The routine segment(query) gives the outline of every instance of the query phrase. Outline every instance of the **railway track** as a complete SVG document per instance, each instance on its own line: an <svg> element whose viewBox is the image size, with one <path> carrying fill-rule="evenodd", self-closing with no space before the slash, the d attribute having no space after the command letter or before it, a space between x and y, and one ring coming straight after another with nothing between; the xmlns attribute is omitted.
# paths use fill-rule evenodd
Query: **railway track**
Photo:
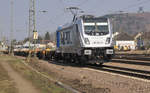
<svg viewBox="0 0 150 93"><path fill-rule="evenodd" d="M128 64L135 65L146 66L150 66L150 61L146 61L138 60L130 60L126 59L128 60L124 59L113 59L112 62L115 63Z"/></svg>
<svg viewBox="0 0 150 93"><path fill-rule="evenodd" d="M150 69L149 71L147 70L142 70L139 68L140 69L130 68L123 66L124 64L133 65L138 65L140 67L146 66L150 66L150 61L147 60L150 60L150 57L144 57L146 56L140 57L136 57L134 54L134 58L136 59L132 59L133 55L132 57L128 56L124 56L123 60L122 58L117 59L113 59L112 62L112 63L116 63L122 65L122 67L116 66L118 65L114 66L108 65L107 64L102 66L102 67L95 65L87 65L84 67L82 68L86 68L93 69L93 71L96 70L107 72L116 74L120 75L129 76L127 77L132 78L134 77L140 79L148 80L149 82L150 78ZM66 64L68 65L75 66L75 64ZM59 65L64 63L58 63L60 64L56 64ZM64 67L66 65L65 63Z"/></svg>
<svg viewBox="0 0 150 93"><path fill-rule="evenodd" d="M119 76L121 75L128 76L128 78L130 78L134 77L139 79L150 80L150 71L141 70L135 69L125 68L121 67L111 66L103 65L103 67L91 66L88 65L87 67L91 69L95 69L92 71L96 70L95 71L97 70L111 73L115 74Z"/></svg>
<svg viewBox="0 0 150 93"><path fill-rule="evenodd" d="M150 81L150 69L149 72L147 68L147 70L141 70L140 68L138 69L127 67L124 66L124 64L130 65L134 65L142 68L146 66L150 66L150 57L146 56L142 56L142 57L138 55L136 58L136 55L131 55L133 56L128 55L126 56L124 55L123 57L119 58L115 57L115 59L112 59L111 63L115 63L121 65L121 67L116 65L117 66L112 66L111 64L107 65L108 64L101 66L103 67L101 67L94 65L87 65L87 68L94 69L93 71L96 70L107 72L112 73L119 75L123 75L129 77L129 78L133 77L134 79L134 77L139 79L148 80L150 83L149 79Z"/></svg>
<svg viewBox="0 0 150 93"><path fill-rule="evenodd" d="M133 60L129 59L132 58L128 56L126 57L125 55L123 59L119 58L121 59L116 59L116 58L112 60L113 61L109 63L116 63L122 65L122 67L115 65L117 66L112 66L111 64L107 65L107 64L102 66L102 67L95 65L86 65L82 67L82 66L72 63L68 63L68 64L61 62L57 63L59 62L50 61L50 63L58 65L69 66L67 65L74 67L79 67L83 68L92 69L94 71L109 72L111 75L111 73L121 76L119 75L123 76L127 76L129 78L136 78L140 79L147 80L150 82L149 79L150 81L150 69L149 71L147 70L141 70L140 68L138 69L126 67L125 68L124 64L133 65L138 65L140 67L146 66L150 66L150 61L145 60L147 61L144 60L146 59L140 59L139 57L139 60L131 59ZM136 58L135 55L134 58ZM144 57L147 58L149 57Z"/></svg>
<svg viewBox="0 0 150 93"><path fill-rule="evenodd" d="M137 60L146 61L150 61L150 55L140 55L134 54L136 55L131 54L133 55L117 55L113 58L118 59L124 59Z"/></svg>
<svg viewBox="0 0 150 93"><path fill-rule="evenodd" d="M139 80L143 80L147 82L147 79L150 83L149 79L150 81L150 71L146 70L137 69L125 67L124 64L117 62L123 66L123 67L115 66L107 65L107 64L102 66L94 65L88 65L88 64L84 66L77 65L72 63L71 64L67 64L61 63L51 62L54 64L58 65L69 66L67 65L74 67L80 67L87 70L98 71L106 73L108 72L108 74L114 74L120 76L137 79ZM141 62L141 64L137 64L142 67L143 66L147 66L145 62L145 64ZM135 64L128 64L131 65L137 65ZM126 63L127 64L130 62ZM150 63L149 64L150 66Z"/></svg>
<svg viewBox="0 0 150 93"><path fill-rule="evenodd" d="M83 81L87 83L92 82L92 84L99 85L101 84L101 82L107 85L109 85L110 90L117 89L122 89L126 88L128 90L133 88L133 86L135 86L138 88L143 89L143 91L146 91L145 87L147 87L150 83L150 71L149 66L150 62L148 61L133 60L125 59L112 59L117 61L115 63L114 61L104 64L102 67L97 65L88 65L82 66L78 64L68 62L64 64L62 60L56 61L53 60L41 61L40 63L43 68L46 64L46 67L47 71L53 71L58 73L58 75L63 73L64 76L68 76L66 77L69 78L75 77L79 80ZM73 84L73 88L78 89L76 90L82 91L82 89L80 88L86 88L77 84L75 88L74 86L74 83L71 83L71 87ZM66 81L69 82L78 82L76 81ZM136 88L135 90L136 92L133 93L137 93L138 93ZM89 87L85 89L89 89ZM144 92L142 93L146 93L148 92ZM48 62L49 63L46 63L44 62ZM135 69L134 67L135 65ZM139 85L137 86L135 85ZM79 86L81 87L77 87ZM127 91L126 93L128 93ZM130 92L132 93L134 92ZM141 93L140 91L139 93ZM118 64L120 65L117 65ZM145 67L147 68L144 68Z"/></svg>

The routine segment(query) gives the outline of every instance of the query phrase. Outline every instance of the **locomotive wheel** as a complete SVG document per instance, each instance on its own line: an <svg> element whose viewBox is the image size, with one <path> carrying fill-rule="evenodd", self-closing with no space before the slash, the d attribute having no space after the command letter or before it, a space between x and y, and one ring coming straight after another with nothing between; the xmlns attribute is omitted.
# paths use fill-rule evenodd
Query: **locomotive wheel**
<svg viewBox="0 0 150 93"><path fill-rule="evenodd" d="M84 56L82 56L78 58L78 61L79 65L84 66L85 66L87 60L86 59Z"/></svg>

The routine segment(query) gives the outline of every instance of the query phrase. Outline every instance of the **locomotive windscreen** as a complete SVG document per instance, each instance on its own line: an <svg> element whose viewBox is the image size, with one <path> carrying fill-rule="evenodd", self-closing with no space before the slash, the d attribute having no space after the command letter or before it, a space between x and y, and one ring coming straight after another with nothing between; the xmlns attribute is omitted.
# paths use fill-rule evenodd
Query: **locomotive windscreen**
<svg viewBox="0 0 150 93"><path fill-rule="evenodd" d="M84 21L83 25L84 23L84 30L85 34L94 36L98 36L105 35L109 33L108 22L107 18L83 18L83 23Z"/></svg>

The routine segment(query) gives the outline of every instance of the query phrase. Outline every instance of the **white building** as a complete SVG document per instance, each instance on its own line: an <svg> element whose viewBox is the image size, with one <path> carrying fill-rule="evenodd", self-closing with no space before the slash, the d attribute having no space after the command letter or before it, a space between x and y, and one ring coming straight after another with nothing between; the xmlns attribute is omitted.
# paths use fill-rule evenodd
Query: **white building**
<svg viewBox="0 0 150 93"><path fill-rule="evenodd" d="M122 48L126 47L131 50L135 50L136 46L135 45L135 41L125 41L121 40L123 41L116 41L116 45L119 49Z"/></svg>

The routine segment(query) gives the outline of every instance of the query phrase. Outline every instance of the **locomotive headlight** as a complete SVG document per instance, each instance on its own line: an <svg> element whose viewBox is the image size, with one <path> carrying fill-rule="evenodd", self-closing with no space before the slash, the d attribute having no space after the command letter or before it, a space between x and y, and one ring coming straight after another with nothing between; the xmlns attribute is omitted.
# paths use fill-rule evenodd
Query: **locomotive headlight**
<svg viewBox="0 0 150 93"><path fill-rule="evenodd" d="M109 36L106 40L105 44L109 44L110 43L110 39Z"/></svg>
<svg viewBox="0 0 150 93"><path fill-rule="evenodd" d="M88 38L85 38L84 40L85 44L90 44L90 42Z"/></svg>

